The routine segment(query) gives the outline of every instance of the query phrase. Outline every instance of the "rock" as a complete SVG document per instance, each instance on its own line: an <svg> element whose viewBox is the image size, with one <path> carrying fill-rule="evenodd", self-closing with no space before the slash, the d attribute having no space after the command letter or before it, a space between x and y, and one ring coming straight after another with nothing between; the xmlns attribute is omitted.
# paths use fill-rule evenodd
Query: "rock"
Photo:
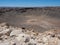
<svg viewBox="0 0 60 45"><path fill-rule="evenodd" d="M9 37L11 30L7 29L3 30L0 32L0 37L3 35L8 35Z"/></svg>
<svg viewBox="0 0 60 45"><path fill-rule="evenodd" d="M25 43L29 42L30 40L28 36L25 40Z"/></svg>
<svg viewBox="0 0 60 45"><path fill-rule="evenodd" d="M26 30L26 29L24 30L24 28L22 29L17 27L11 27L10 25L8 29L7 26L5 24L0 25L0 45L60 45L60 33L57 32L57 33L53 31L46 31L47 32L39 33L39 32L35 32L31 30L29 31L29 30ZM25 30L26 30L26 31Z"/></svg>
<svg viewBox="0 0 60 45"><path fill-rule="evenodd" d="M3 41L5 42L1 42L0 45L10 45L9 41Z"/></svg>
<svg viewBox="0 0 60 45"><path fill-rule="evenodd" d="M20 34L15 38L19 41L26 41L26 39L30 37L29 35L22 33Z"/></svg>
<svg viewBox="0 0 60 45"><path fill-rule="evenodd" d="M58 38L50 38L48 41L48 45L58 45Z"/></svg>
<svg viewBox="0 0 60 45"><path fill-rule="evenodd" d="M60 45L60 41L59 39L57 44Z"/></svg>
<svg viewBox="0 0 60 45"><path fill-rule="evenodd" d="M22 34L22 29L17 30L16 28L15 30L13 30L10 34L10 36L18 36L21 32Z"/></svg>
<svg viewBox="0 0 60 45"><path fill-rule="evenodd" d="M33 43L32 43L28 43L28 45L37 45Z"/></svg>
<svg viewBox="0 0 60 45"><path fill-rule="evenodd" d="M2 40L4 39L0 37L0 40Z"/></svg>

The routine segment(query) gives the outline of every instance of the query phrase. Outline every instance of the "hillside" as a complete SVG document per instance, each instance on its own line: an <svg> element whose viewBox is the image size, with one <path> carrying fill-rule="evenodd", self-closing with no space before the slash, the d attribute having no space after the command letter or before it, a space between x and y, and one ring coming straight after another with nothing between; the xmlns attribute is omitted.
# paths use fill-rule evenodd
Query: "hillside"
<svg viewBox="0 0 60 45"><path fill-rule="evenodd" d="M36 7L30 8L26 8L12 7L0 7L0 45L60 45L60 7L39 7L41 8Z"/></svg>
<svg viewBox="0 0 60 45"><path fill-rule="evenodd" d="M52 29L60 29L60 7L44 7L36 8L38 7L32 8L26 8L12 7L4 7L6 8L2 7L0 9L0 22L5 22L9 24L9 25L16 26L23 28L25 28L29 30L33 29L33 30L41 32Z"/></svg>

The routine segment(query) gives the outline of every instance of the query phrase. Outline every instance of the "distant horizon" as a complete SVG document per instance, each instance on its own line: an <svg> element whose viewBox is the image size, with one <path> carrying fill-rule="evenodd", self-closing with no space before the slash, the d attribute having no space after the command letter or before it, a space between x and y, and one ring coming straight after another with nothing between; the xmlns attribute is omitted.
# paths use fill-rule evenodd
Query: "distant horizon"
<svg viewBox="0 0 60 45"><path fill-rule="evenodd" d="M15 7L20 8L35 8L46 7L60 7L60 6L45 6L33 7L24 7L14 6ZM5 7L9 7L13 8L14 7L13 6L0 6L0 7L4 8Z"/></svg>
<svg viewBox="0 0 60 45"><path fill-rule="evenodd" d="M53 7L60 6L60 0L0 0L0 7Z"/></svg>

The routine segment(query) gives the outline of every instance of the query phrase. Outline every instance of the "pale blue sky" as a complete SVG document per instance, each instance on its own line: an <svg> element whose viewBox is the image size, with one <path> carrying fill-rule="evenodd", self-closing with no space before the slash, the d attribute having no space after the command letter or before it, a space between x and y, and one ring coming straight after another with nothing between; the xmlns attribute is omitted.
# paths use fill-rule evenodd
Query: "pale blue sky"
<svg viewBox="0 0 60 45"><path fill-rule="evenodd" d="M60 0L0 0L0 7L7 7L5 6L10 7L34 7L47 6L60 6Z"/></svg>

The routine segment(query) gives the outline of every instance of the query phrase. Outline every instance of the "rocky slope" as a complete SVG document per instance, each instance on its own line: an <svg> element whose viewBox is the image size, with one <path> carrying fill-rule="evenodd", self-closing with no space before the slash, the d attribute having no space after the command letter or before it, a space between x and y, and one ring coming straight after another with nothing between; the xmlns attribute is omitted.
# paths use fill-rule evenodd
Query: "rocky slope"
<svg viewBox="0 0 60 45"><path fill-rule="evenodd" d="M60 29L60 7L44 7L36 8L38 7L34 8L35 7L31 8L23 8L15 7L17 8L11 7L1 7L0 10L0 22L5 22L9 24L10 25L14 26L23 27L29 30L33 29L34 31L43 32L47 30L56 29Z"/></svg>
<svg viewBox="0 0 60 45"><path fill-rule="evenodd" d="M48 7L34 8L19 8L17 7L18 8L13 8L9 7L7 8L3 7L5 8L1 7L0 10L0 45L60 45L60 7Z"/></svg>
<svg viewBox="0 0 60 45"><path fill-rule="evenodd" d="M58 30L53 30L53 29L48 31L42 32L44 33L34 32L33 29L29 31L29 30L22 28L14 27L7 25L9 24L4 23L0 23L0 45L60 45L60 31Z"/></svg>

